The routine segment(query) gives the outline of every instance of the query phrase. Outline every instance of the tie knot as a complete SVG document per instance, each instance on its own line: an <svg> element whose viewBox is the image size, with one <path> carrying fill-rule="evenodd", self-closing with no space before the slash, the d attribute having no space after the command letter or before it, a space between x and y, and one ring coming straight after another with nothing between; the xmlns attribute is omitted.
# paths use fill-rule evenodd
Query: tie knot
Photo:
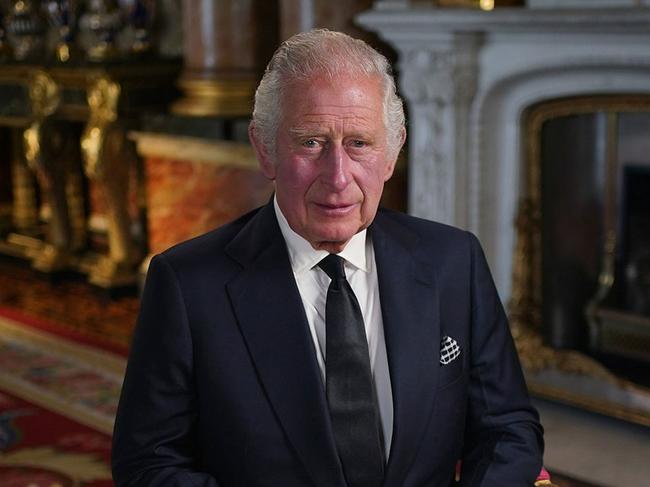
<svg viewBox="0 0 650 487"><path fill-rule="evenodd" d="M344 267L344 259L337 255L333 254L329 254L329 255L321 260L317 265L333 280L340 278L346 279Z"/></svg>

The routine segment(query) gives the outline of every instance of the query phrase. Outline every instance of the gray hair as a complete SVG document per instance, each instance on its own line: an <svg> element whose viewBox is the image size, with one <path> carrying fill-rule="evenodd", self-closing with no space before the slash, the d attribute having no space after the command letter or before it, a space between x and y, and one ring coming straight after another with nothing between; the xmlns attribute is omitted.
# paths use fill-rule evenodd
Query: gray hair
<svg viewBox="0 0 650 487"><path fill-rule="evenodd" d="M291 82L308 80L317 75L331 79L340 74L349 74L370 77L377 76L382 80L384 121L387 132L387 143L389 154L396 158L402 141L402 135L405 119L402 101L397 94L391 67L387 59L363 41L338 32L321 29L315 29L310 31L297 34L282 43L276 51L267 66L263 77L255 93L255 102L252 120L260 140L270 155L275 156L275 140L282 111L282 101L285 87Z"/></svg>

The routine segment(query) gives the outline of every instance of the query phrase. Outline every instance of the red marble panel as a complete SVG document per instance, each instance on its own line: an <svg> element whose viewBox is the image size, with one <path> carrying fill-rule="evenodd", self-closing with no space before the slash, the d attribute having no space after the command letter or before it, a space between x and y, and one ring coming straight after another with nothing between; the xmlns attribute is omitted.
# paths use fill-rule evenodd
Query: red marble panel
<svg viewBox="0 0 650 487"><path fill-rule="evenodd" d="M147 208L149 252L157 253L179 242L209 231L267 202L273 190L272 184L256 169L225 167L203 162L178 160L152 157L145 160L145 184Z"/></svg>

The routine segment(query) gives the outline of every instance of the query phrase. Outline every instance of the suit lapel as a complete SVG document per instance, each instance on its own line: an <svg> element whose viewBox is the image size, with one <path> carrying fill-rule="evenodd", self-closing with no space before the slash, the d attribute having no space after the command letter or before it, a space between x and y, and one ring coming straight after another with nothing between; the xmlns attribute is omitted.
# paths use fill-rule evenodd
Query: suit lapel
<svg viewBox="0 0 650 487"><path fill-rule="evenodd" d="M370 229L377 261L380 297L393 395L394 421L392 444L384 482L385 486L401 486L416 454L433 407L438 375L440 332L438 296L432 273L419 256L423 250L418 248L416 235L393 220L379 213Z"/></svg>
<svg viewBox="0 0 650 487"><path fill-rule="evenodd" d="M241 330L268 398L291 444L317 486L344 486L345 482L338 458L331 428L323 385L302 303L292 271L285 243L276 220L272 203L262 208L225 250L245 267L240 274L226 286Z"/></svg>

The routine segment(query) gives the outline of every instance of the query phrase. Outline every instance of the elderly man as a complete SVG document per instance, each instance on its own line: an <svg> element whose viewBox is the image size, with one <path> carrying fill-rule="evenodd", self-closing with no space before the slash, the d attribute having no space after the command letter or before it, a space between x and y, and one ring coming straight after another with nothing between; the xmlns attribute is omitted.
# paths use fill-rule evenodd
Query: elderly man
<svg viewBox="0 0 650 487"><path fill-rule="evenodd" d="M152 259L116 422L112 468L117 486L230 486L413 487L453 485L457 461L462 460L461 485L471 486L531 487L541 466L542 430L528 397L507 322L477 240L471 233L377 208L384 184L391 176L405 137L403 109L386 59L363 42L335 32L316 30L289 38L275 53L257 90L250 136L264 174L275 183L275 196L269 204L217 230L177 246Z"/></svg>

